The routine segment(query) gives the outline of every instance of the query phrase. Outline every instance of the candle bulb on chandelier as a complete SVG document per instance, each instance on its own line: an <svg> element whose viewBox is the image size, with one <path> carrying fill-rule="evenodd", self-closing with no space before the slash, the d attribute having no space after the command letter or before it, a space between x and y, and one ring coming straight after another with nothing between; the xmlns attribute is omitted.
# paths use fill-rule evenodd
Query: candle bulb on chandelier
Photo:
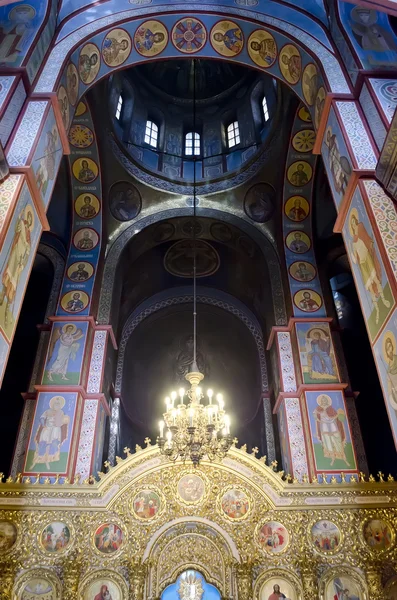
<svg viewBox="0 0 397 600"><path fill-rule="evenodd" d="M217 400L219 405L219 409L222 410L223 410L224 406L223 395L219 393L218 393L216 397Z"/></svg>
<svg viewBox="0 0 397 600"><path fill-rule="evenodd" d="M165 398L166 408L167 412L169 411L170 407L170 398L168 397Z"/></svg>
<svg viewBox="0 0 397 600"><path fill-rule="evenodd" d="M184 388L180 388L179 390L180 404L182 405L184 404L184 400L185 390Z"/></svg>
<svg viewBox="0 0 397 600"><path fill-rule="evenodd" d="M208 424L210 425L212 421L212 408L213 407L209 406L207 408Z"/></svg>
<svg viewBox="0 0 397 600"><path fill-rule="evenodd" d="M230 434L230 418L227 414L224 419L225 424L226 434Z"/></svg>
<svg viewBox="0 0 397 600"><path fill-rule="evenodd" d="M189 426L191 427L193 426L193 422L194 412L193 408L190 408L189 411Z"/></svg>
<svg viewBox="0 0 397 600"><path fill-rule="evenodd" d="M164 421L160 421L159 424L160 434L160 438L163 438L164 436Z"/></svg>
<svg viewBox="0 0 397 600"><path fill-rule="evenodd" d="M174 408L174 403L177 396L177 393L174 391L172 391L171 394L171 408Z"/></svg>
<svg viewBox="0 0 397 600"><path fill-rule="evenodd" d="M213 404L212 403L213 390L212 389L208 389L207 394L209 401L209 405Z"/></svg>

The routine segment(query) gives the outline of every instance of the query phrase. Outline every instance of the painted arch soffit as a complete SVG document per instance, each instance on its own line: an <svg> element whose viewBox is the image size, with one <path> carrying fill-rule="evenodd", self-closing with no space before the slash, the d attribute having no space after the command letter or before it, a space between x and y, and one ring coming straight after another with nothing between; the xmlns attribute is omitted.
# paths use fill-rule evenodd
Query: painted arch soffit
<svg viewBox="0 0 397 600"><path fill-rule="evenodd" d="M255 18L259 15L266 17L273 17L291 24L307 32L330 49L332 49L325 30L328 24L326 13L323 0L307 0L298 7L295 0L286 0L281 4L275 0L221 0L215 5L210 3L203 5L203 9L208 10L214 9L218 11L222 8L228 9L237 7L245 8L247 12ZM145 11L149 13L149 6L155 13L167 6L171 6L169 0L118 0L109 0L99 3L93 1L88 3L84 0L63 0L58 17L58 25L60 29L57 39L59 41L83 25L96 21L110 14L116 13L128 8L138 15L143 6ZM172 4L174 10L184 5L179 1Z"/></svg>
<svg viewBox="0 0 397 600"><path fill-rule="evenodd" d="M256 24L270 26L280 37L280 43L288 44L294 42L305 56L305 61L315 60L328 79L327 86L330 92L350 94L351 91L338 60L332 52L316 39L305 31L291 24L274 17L267 17L258 13L252 13L246 10L229 7L222 13L218 6L216 14L209 12L202 15L202 19L212 21L222 15L251 20L240 20L240 26L244 29L252 29ZM72 52L77 58L80 47L89 40L101 47L107 29L121 22L125 28L136 19L136 27L140 24L139 20L156 14L156 19L162 19L168 23L176 7L168 5L162 7L163 15L159 15L157 9L149 8L132 11L128 10L115 14L111 14L87 25L82 26L54 46L48 57L34 90L35 93L47 93L53 91L65 65ZM88 84L80 83L79 97L80 97L94 84L103 77L107 76L119 67L112 68L102 64L95 80ZM200 50L195 53L195 57L218 58L210 43L206 43ZM148 59L143 57L133 50L122 67L132 66L143 62ZM156 60L161 60L165 58L181 57L181 53L169 42L167 48ZM238 56L238 62L257 69L245 50ZM189 6L189 12L183 11L186 16L204 11L204 5L195 4ZM280 78L278 69L275 64L267 70L271 75ZM301 95L298 89L297 94Z"/></svg>

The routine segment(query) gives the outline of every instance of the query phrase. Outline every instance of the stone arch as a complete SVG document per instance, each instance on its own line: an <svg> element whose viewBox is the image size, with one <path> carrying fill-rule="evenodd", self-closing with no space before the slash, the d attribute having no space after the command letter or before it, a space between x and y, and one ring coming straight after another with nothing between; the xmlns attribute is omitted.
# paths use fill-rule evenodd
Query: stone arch
<svg viewBox="0 0 397 600"><path fill-rule="evenodd" d="M281 273L280 263L274 245L274 241L266 230L255 226L248 222L248 218L234 215L224 211L198 207L197 216L214 218L234 225L246 233L257 243L263 254L268 266L271 285L275 323L284 326L287 322L287 317ZM123 250L129 241L143 229L155 223L175 217L191 216L192 208L182 207L155 212L135 222L122 232L109 248L106 254L98 312L98 321L106 324L110 322L111 305L117 265L120 259Z"/></svg>
<svg viewBox="0 0 397 600"><path fill-rule="evenodd" d="M52 587L53 593L51 600L62 600L62 586L60 580L53 569L42 567L37 567L28 570L19 575L15 583L12 594L12 600L20 600L26 585L33 579L43 579L49 583Z"/></svg>

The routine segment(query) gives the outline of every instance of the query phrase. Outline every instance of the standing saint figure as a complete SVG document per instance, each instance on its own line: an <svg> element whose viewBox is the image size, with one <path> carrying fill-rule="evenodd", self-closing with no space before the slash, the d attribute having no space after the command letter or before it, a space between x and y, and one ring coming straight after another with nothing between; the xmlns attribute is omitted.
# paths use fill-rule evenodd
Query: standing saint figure
<svg viewBox="0 0 397 600"><path fill-rule="evenodd" d="M330 376L335 377L335 372L330 353L331 351L331 342L330 337L320 330L312 330L312 337L310 340L311 350L308 354L309 360L309 364L311 368L311 377L314 379L319 378L315 375Z"/></svg>
<svg viewBox="0 0 397 600"><path fill-rule="evenodd" d="M382 274L381 265L374 246L374 241L367 231L363 223L358 220L358 213L356 209L353 209L350 214L349 225L350 234L352 238L351 249L351 254L353 262L358 266L363 284L365 289L368 293L376 313L376 325L379 321L379 308L378 303L380 299L386 308L390 308L390 302L385 298L382 286Z"/></svg>
<svg viewBox="0 0 397 600"><path fill-rule="evenodd" d="M64 413L63 409L65 402L65 398L61 396L54 396L49 403L49 408L43 412L39 420L39 424L34 439L36 447L30 470L34 468L37 463L44 463L49 471L50 469L50 463L56 462L60 460L60 453L61 445L67 440L70 417Z"/></svg>
<svg viewBox="0 0 397 600"><path fill-rule="evenodd" d="M279 600L279 598L286 599L286 596L281 592L280 587L277 583L273 587L273 593L269 596L268 600Z"/></svg>
<svg viewBox="0 0 397 600"><path fill-rule="evenodd" d="M344 411L340 408L337 412L332 406L332 401L329 395L324 394L320 394L317 399L317 406L313 413L316 421L316 436L322 445L324 457L331 459L331 466L333 466L335 460L342 460L346 463L347 467L351 466L348 461L345 453L346 437L345 427L341 419L346 417Z"/></svg>
<svg viewBox="0 0 397 600"><path fill-rule="evenodd" d="M102 585L99 593L95 596L94 600L112 600L112 598L107 585Z"/></svg>
<svg viewBox="0 0 397 600"><path fill-rule="evenodd" d="M393 408L397 411L397 357L395 345L395 341L394 336L388 335L386 334L384 345L384 354L386 358L387 362L386 366L387 374L387 393L388 399Z"/></svg>
<svg viewBox="0 0 397 600"><path fill-rule="evenodd" d="M59 340L59 344L56 359L48 369L47 376L49 381L53 381L52 375L54 374L61 375L62 380L68 381L66 375L68 370L69 360L75 360L77 352L80 346L81 345L76 342L84 336L83 331L79 329L73 324L67 324L60 328L56 328L54 332L49 350L49 362L53 359L56 342Z"/></svg>
<svg viewBox="0 0 397 600"><path fill-rule="evenodd" d="M17 219L15 226L15 232L2 274L2 290L0 294L0 307L5 301L4 325L6 329L8 323L8 311L10 306L14 302L18 287L19 282L21 275L27 264L31 249L31 232L34 224L33 211L32 207L29 205L22 210Z"/></svg>

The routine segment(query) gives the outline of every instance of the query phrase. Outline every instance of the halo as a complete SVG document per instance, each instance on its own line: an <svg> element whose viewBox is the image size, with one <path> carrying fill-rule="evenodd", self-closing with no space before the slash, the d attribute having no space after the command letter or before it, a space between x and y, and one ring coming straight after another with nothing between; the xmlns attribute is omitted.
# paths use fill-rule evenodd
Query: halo
<svg viewBox="0 0 397 600"><path fill-rule="evenodd" d="M29 18L31 21L36 15L36 9L30 5L28 4L24 4L17 7L15 7L11 10L9 14L9 18L10 20L14 20L14 15L18 13L20 9L24 9L28 8L30 17Z"/></svg>
<svg viewBox="0 0 397 600"><path fill-rule="evenodd" d="M319 332L322 337L327 337L325 331L322 329L318 327L317 327L309 330L307 336L308 338L312 338L312 337L315 332Z"/></svg>
<svg viewBox="0 0 397 600"><path fill-rule="evenodd" d="M66 333L66 329L69 327L71 327L73 328L72 335L76 332L77 328L75 324L71 323L67 323L61 328L62 332L62 333Z"/></svg>
<svg viewBox="0 0 397 600"><path fill-rule="evenodd" d="M354 233L353 233L351 225L351 222L353 215L356 219L358 223L359 221L359 217L357 208L352 208L352 209L349 214L348 220L348 224L349 230L351 236L354 237Z"/></svg>
<svg viewBox="0 0 397 600"><path fill-rule="evenodd" d="M33 230L35 221L34 213L32 205L28 204L25 208L24 213L24 219L26 222L28 214L30 214L32 219L32 223L30 227L30 230Z"/></svg>
<svg viewBox="0 0 397 600"><path fill-rule="evenodd" d="M324 139L324 143L328 146L327 140L328 136L328 134L329 132L332 136L332 127L330 126L328 126L325 132Z"/></svg>
<svg viewBox="0 0 397 600"><path fill-rule="evenodd" d="M53 408L53 405L55 401L60 401L61 403L60 409L61 407L62 409L65 404L65 398L62 396L54 396L49 402L50 407Z"/></svg>
<svg viewBox="0 0 397 600"><path fill-rule="evenodd" d="M396 339L394 333L389 330L385 332L382 343L382 350L383 356L387 364L389 361L389 359L386 352L386 340L391 340L395 354L397 349Z"/></svg>
<svg viewBox="0 0 397 600"><path fill-rule="evenodd" d="M328 405L327 403L327 407L332 405L332 400L329 395L325 394L319 394L319 395L317 398L317 403L320 407L320 399L327 399Z"/></svg>
<svg viewBox="0 0 397 600"><path fill-rule="evenodd" d="M356 6L351 12L351 18L357 23L363 25L362 21L358 18L358 15L362 12L370 13L370 17L367 23L367 25L372 25L376 23L377 22L377 18L376 11L362 7Z"/></svg>

